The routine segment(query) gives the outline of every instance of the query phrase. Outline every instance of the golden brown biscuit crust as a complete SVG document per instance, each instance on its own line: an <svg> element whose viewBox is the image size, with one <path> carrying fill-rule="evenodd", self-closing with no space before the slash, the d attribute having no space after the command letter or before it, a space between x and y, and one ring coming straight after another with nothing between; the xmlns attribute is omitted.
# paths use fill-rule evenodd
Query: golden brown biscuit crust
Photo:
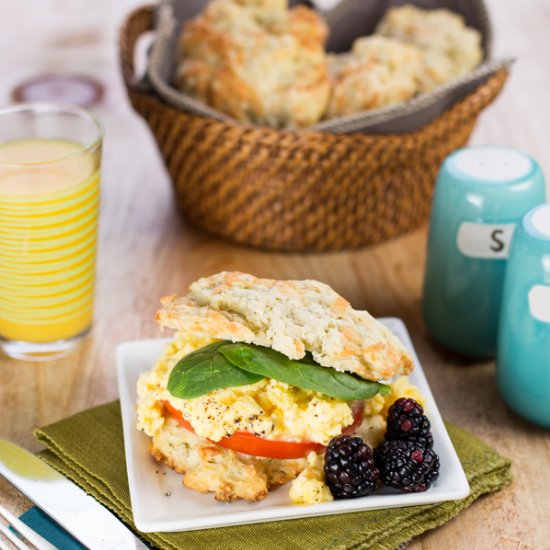
<svg viewBox="0 0 550 550"><path fill-rule="evenodd" d="M207 104L241 121L278 127L311 125L318 121L325 112L330 93L330 83L323 45L328 33L328 26L316 13L302 6L288 10L287 2L282 0L213 0L201 14L184 25L180 38L180 63L176 78L176 86L183 91L203 101Z"/></svg>
<svg viewBox="0 0 550 550"><path fill-rule="evenodd" d="M399 40L404 43L413 45L424 51L423 72L420 81L420 91L430 91L449 79L466 74L481 63L483 55L480 32L475 29L467 27L462 16L445 9L427 10L411 5L403 5L389 10L377 27L375 33Z"/></svg>
<svg viewBox="0 0 550 550"><path fill-rule="evenodd" d="M418 93L420 80L423 69L423 52L416 47L382 36L368 36L355 40L351 53L330 56L330 71L333 83L333 90L328 113L329 117L339 116L381 107L408 100Z"/></svg>
<svg viewBox="0 0 550 550"><path fill-rule="evenodd" d="M354 310L349 303L327 285L313 280L302 281L263 279L238 272L223 272L194 282L187 297L168 296L162 300L163 306L156 316L160 324L177 330L183 329L214 338L245 342L271 347L293 359L301 359L308 350L320 365L354 373L369 380L380 380L411 372L414 367L412 359L400 340L367 312Z"/></svg>

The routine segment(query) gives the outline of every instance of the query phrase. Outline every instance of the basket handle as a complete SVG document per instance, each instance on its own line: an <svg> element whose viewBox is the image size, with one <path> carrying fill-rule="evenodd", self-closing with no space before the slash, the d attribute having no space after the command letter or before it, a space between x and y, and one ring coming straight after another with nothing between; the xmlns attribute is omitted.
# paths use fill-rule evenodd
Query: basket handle
<svg viewBox="0 0 550 550"><path fill-rule="evenodd" d="M152 5L147 5L139 8L130 13L124 22L120 31L119 42L119 57L124 83L128 90L132 89L136 87L134 60L135 46L140 36L149 31L153 30L154 26L155 7Z"/></svg>

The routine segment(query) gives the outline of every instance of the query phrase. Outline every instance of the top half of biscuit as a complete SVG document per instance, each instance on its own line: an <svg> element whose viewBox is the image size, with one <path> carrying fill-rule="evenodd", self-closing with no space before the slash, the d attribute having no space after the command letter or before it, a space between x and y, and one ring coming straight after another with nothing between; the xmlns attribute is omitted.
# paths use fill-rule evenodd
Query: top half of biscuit
<svg viewBox="0 0 550 550"><path fill-rule="evenodd" d="M236 342L252 343L272 348L292 359L301 359L308 351L320 365L355 374L369 380L382 380L411 372L414 367L411 356L399 339L367 312L354 310L348 302L327 285L314 280L299 281L264 279L237 272L223 272L194 282L190 287L190 291L185 297L168 296L162 300L163 308L156 314L160 325L183 331Z"/></svg>

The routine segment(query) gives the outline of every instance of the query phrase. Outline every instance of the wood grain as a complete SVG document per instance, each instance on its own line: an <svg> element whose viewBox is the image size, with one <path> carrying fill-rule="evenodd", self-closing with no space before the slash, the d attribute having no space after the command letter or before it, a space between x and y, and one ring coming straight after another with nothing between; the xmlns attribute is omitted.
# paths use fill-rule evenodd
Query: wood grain
<svg viewBox="0 0 550 550"><path fill-rule="evenodd" d="M0 46L3 50L0 97L7 104L10 89L22 79L35 73L59 70L91 73L106 84L107 96L97 111L106 126L96 310L94 332L71 357L47 364L33 364L0 358L0 435L37 451L31 430L84 409L117 398L113 350L123 340L159 337L159 332L153 319L161 294L184 291L193 279L222 270L236 269L276 278L314 278L327 282L359 308L366 308L377 316L401 316L407 325L444 417L468 429L514 461L515 484L497 494L482 499L445 526L416 539L409 547L415 549L539 549L550 548L550 481L550 433L522 421L504 406L495 387L494 362L470 363L439 349L429 339L419 311L427 231L426 227L389 243L359 252L318 255L271 254L237 247L211 238L186 225L175 211L170 184L149 132L141 120L132 113L125 98L116 63L114 37L122 15L138 0L93 3L100 16L83 17L74 6L86 4L80 0L69 2L35 0L24 2L6 1L7 16L0 20ZM521 149L534 156L550 175L550 110L548 106L550 1L535 0L525 3L512 0L493 0L489 2L496 32L495 56L512 55L518 59L507 87L498 102L482 115L472 141L476 143L497 143ZM29 503L4 481L0 479L0 503L19 513ZM14 20L25 20L25 26L12 25Z"/></svg>

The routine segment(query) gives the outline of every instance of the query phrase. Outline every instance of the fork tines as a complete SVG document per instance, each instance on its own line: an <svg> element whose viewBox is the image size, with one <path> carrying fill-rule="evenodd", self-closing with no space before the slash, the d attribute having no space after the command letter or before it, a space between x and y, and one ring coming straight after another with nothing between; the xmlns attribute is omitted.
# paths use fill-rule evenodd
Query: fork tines
<svg viewBox="0 0 550 550"><path fill-rule="evenodd" d="M1 523L0 524L0 534L4 536L13 546L19 550L29 550L32 548L39 550L56 550L56 548L37 533L2 506L0 504L0 516L6 521L8 525ZM0 550L10 550L10 547L0 540ZM10 525L14 532L7 526ZM19 536L23 537L23 540Z"/></svg>

